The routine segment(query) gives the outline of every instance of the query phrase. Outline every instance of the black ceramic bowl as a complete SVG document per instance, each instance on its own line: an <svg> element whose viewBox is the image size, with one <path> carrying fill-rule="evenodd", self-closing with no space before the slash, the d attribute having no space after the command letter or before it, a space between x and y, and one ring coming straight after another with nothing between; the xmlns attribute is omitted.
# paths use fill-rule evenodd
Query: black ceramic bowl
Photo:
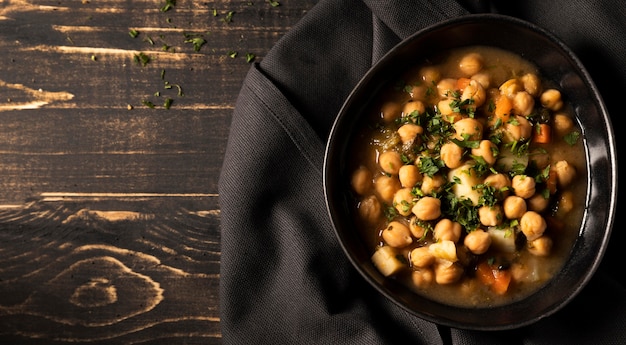
<svg viewBox="0 0 626 345"><path fill-rule="evenodd" d="M617 189L617 168L614 136L608 115L599 92L581 62L567 46L549 32L530 23L509 17L491 14L481 14L461 17L443 22L419 31L396 46L371 68L349 95L336 119L327 144L324 167L324 186L328 212L338 239L350 261L367 281L386 297L417 316L436 323L458 328L482 330L500 330L516 328L533 323L556 312L574 298L588 282L596 270L605 252L613 223ZM347 169L347 151L360 117L381 87L404 71L422 55L467 45L484 45L502 48L518 54L538 66L543 77L556 83L573 106L576 119L581 127L587 159L587 195L584 215L579 234L569 258L562 269L539 291L524 299L508 305L486 308L460 308L439 303L414 293L393 280L384 278L371 262L371 249L366 248L355 229L351 216L350 173Z"/></svg>

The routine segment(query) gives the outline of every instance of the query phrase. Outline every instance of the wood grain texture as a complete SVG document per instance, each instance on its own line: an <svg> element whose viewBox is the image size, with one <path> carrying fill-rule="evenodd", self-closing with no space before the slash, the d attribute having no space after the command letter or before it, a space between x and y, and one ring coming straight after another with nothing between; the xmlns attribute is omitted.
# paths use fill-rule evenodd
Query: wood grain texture
<svg viewBox="0 0 626 345"><path fill-rule="evenodd" d="M219 310L220 222L217 182L228 135L231 113L244 77L250 67L245 54L254 54L256 62L314 5L314 1L282 2L276 8L266 1L176 1L169 11L162 10L167 0L0 0L0 107L0 337L0 343L23 344L112 343L135 344L160 343L221 344ZM205 40L197 50L192 39ZM143 65L140 56L147 56L150 61Z"/></svg>

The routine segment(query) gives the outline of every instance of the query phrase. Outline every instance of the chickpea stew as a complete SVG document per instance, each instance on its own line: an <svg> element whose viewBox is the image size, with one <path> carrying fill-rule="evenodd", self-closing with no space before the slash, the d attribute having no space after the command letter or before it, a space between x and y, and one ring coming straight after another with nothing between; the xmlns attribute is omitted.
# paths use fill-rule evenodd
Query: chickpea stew
<svg viewBox="0 0 626 345"><path fill-rule="evenodd" d="M511 52L489 46L471 46L451 50L424 60L374 96L370 114L349 147L351 182L357 226L371 253L372 264L388 279L395 279L416 293L445 304L468 307L485 307L503 305L525 297L542 287L563 265L569 256L582 219L586 189L586 165L581 133L565 96L549 81L543 79L538 69L530 62Z"/></svg>

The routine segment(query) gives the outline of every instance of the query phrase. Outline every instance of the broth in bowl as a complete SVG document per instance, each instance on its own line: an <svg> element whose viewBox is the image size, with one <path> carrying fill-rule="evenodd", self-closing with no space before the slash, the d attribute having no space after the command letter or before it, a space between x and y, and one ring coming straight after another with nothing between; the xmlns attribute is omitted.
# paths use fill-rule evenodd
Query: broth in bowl
<svg viewBox="0 0 626 345"><path fill-rule="evenodd" d="M587 190L585 152L573 109L558 87L542 76L537 67L517 54L498 48L479 45L452 49L419 61L400 77L381 87L360 121L360 127L348 147L350 182L354 220L359 234L370 251L373 264L386 279L394 279L418 294L445 304L464 307L493 307L520 300L541 288L563 267L579 234Z"/></svg>

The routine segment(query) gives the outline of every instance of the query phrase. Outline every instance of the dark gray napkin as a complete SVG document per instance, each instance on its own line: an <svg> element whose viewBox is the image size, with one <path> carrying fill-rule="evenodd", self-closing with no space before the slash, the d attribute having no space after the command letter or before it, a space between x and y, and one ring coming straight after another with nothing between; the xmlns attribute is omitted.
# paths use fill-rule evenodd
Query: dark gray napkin
<svg viewBox="0 0 626 345"><path fill-rule="evenodd" d="M243 84L233 115L230 135L219 182L222 229L222 248L220 310L224 344L592 344L615 344L626 342L626 291L620 249L624 244L624 235L620 233L623 221L618 217L610 247L601 267L587 287L565 308L536 324L512 331L492 332L466 331L442 327L415 317L383 298L361 278L345 257L334 235L325 207L322 182L324 145L334 118L349 92L373 63L402 39L422 28L442 20L475 12L499 12L531 21L551 31L571 46L591 73L603 95L613 116L621 116L621 95L626 89L626 5L621 1L510 1L451 0L427 1L321 0L291 31L282 38L261 62L252 66Z"/></svg>

